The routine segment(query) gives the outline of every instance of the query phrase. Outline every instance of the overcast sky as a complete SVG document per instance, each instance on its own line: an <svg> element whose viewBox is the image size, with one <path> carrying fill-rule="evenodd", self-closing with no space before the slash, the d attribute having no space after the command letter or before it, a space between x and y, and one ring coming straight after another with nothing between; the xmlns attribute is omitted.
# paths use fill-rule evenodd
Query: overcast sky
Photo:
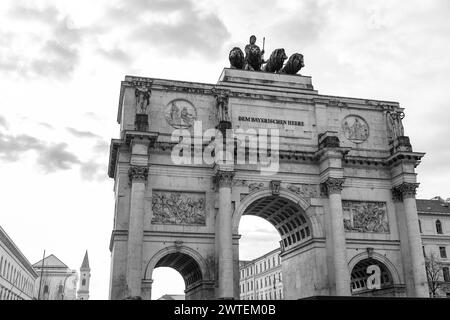
<svg viewBox="0 0 450 320"><path fill-rule="evenodd" d="M126 74L169 79L215 83L223 67L229 67L228 52L234 46L244 47L250 35L255 33L259 46L266 37L266 57L273 49L284 47L288 55L297 52L304 53L306 66L301 73L311 76L316 89L325 94L397 101L406 108L405 133L410 136L414 151L427 152L418 170L419 198L450 197L450 150L448 146L450 135L450 0L404 1L286 1L266 0L190 1L172 0L56 1L0 1L0 186L1 204L0 223L32 263L41 259L43 249L54 254L73 269L80 268L84 253L88 248L92 272L91 299L104 299L108 297L110 262L109 244L114 208L113 181L106 177L110 139L119 137L119 127L116 121L120 82ZM270 225L250 219L240 227L243 238L241 257L249 260L277 246L278 236ZM171 274L164 271L155 280L154 297L183 290L180 277L162 289L159 285L161 276Z"/></svg>

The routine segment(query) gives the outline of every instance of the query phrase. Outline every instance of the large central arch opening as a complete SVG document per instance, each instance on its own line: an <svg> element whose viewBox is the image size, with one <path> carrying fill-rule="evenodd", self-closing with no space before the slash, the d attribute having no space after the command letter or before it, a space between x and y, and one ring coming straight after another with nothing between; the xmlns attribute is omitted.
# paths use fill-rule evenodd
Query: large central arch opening
<svg viewBox="0 0 450 320"><path fill-rule="evenodd" d="M309 240L312 236L312 228L303 209L298 204L287 198L275 195L257 198L246 207L239 222L239 232L242 236L239 245L240 264L239 269L239 284L240 298L248 300L284 299L282 266L283 262L281 254Z"/></svg>
<svg viewBox="0 0 450 320"><path fill-rule="evenodd" d="M172 253L168 253L159 260L154 267L153 274L153 280L152 299L158 299L160 298L169 300L174 299L184 299L188 300L197 298L197 290L201 285L203 278L201 269L196 260L187 254L180 252L174 252ZM179 274L183 280L184 284L184 291L181 287L180 281L176 281L174 273L166 269L171 268ZM170 289L169 288L165 289L159 286L164 286L165 283L171 283ZM184 292L184 297L180 297L182 289ZM167 289L176 291L177 292L166 292Z"/></svg>
<svg viewBox="0 0 450 320"><path fill-rule="evenodd" d="M311 238L311 227L307 221L304 211L299 205L288 199L277 196L268 196L256 200L249 205L244 212L243 215L252 215L260 217L271 223L276 229L280 235L281 239L280 244L282 252L294 246Z"/></svg>

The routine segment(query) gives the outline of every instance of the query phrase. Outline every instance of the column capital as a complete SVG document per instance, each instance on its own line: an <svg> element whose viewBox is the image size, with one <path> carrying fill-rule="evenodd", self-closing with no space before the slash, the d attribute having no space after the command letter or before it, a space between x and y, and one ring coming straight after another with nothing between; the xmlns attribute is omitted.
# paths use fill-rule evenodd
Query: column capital
<svg viewBox="0 0 450 320"><path fill-rule="evenodd" d="M341 192L343 188L343 184L345 180L344 178L336 178L330 177L322 183L321 184L321 193L325 195L336 194L341 193Z"/></svg>
<svg viewBox="0 0 450 320"><path fill-rule="evenodd" d="M395 201L401 201L405 198L415 198L416 192L416 190L419 185L419 183L413 183L405 182L401 184L392 188L392 193L394 202Z"/></svg>
<svg viewBox="0 0 450 320"><path fill-rule="evenodd" d="M235 171L230 171L218 170L215 175L214 178L214 183L220 187L231 187L232 181L235 173L233 172Z"/></svg>
<svg viewBox="0 0 450 320"><path fill-rule="evenodd" d="M128 173L130 181L143 182L144 182L147 180L148 174L148 167L142 166L130 166Z"/></svg>

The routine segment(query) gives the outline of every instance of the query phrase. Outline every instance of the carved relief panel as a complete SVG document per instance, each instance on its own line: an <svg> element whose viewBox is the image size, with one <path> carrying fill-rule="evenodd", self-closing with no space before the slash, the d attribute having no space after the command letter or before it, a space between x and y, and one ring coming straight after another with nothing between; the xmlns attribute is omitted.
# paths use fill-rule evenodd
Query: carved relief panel
<svg viewBox="0 0 450 320"><path fill-rule="evenodd" d="M349 115L343 120L342 124L342 128L345 138L355 143L361 143L365 141L369 136L369 127L366 121L362 117L355 115Z"/></svg>
<svg viewBox="0 0 450 320"><path fill-rule="evenodd" d="M171 224L194 225L206 225L206 221L205 194L203 193L153 190L152 203L153 217L152 224Z"/></svg>
<svg viewBox="0 0 450 320"><path fill-rule="evenodd" d="M389 232L389 225L387 217L386 203L382 202L358 201L343 200L342 203L344 219L344 226L346 231L355 232L364 232L387 233Z"/></svg>

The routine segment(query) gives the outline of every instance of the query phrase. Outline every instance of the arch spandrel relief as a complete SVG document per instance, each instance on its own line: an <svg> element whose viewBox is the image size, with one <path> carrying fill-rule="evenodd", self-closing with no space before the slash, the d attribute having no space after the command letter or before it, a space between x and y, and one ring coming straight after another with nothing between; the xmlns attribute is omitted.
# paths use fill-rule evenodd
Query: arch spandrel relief
<svg viewBox="0 0 450 320"><path fill-rule="evenodd" d="M367 232L376 233L388 233L390 232L387 216L386 202L359 201L343 200L342 203L345 231L350 232L359 232L363 233Z"/></svg>

